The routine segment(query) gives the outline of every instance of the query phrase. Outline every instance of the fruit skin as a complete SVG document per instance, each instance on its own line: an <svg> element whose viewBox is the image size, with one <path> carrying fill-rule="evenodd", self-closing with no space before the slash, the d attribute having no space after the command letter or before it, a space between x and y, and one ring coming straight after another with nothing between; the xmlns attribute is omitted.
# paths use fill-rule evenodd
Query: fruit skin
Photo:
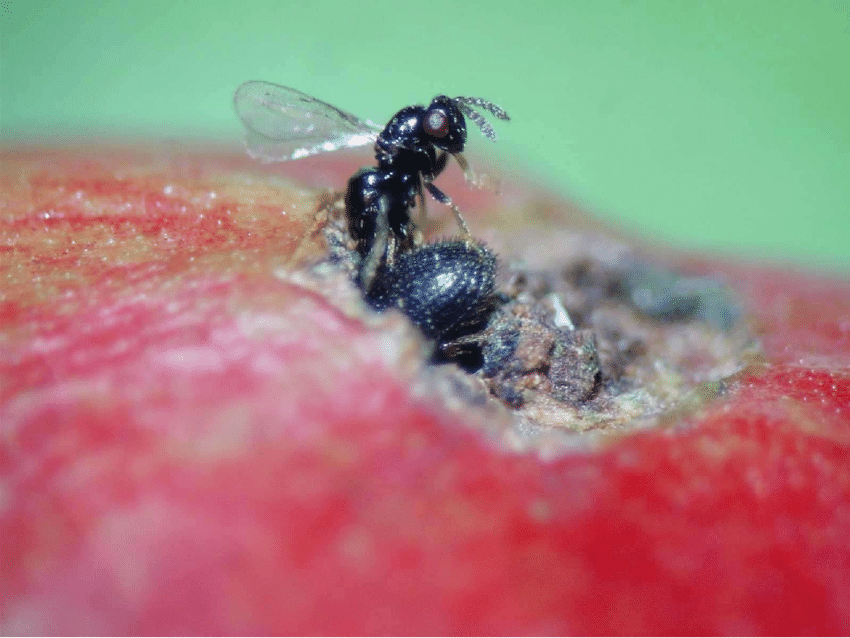
<svg viewBox="0 0 850 638"><path fill-rule="evenodd" d="M422 384L417 336L398 315L370 315L344 283L323 287L289 274L287 259L313 221L314 199L234 155L209 150L15 149L3 151L0 334L0 619L1 633L299 633L562 634L573 633L846 634L850 600L850 281L814 273L678 256L684 268L724 275L738 292L763 344L766 364L743 374L721 397L649 429L556 455L509 451L510 432L498 418L450 403ZM533 188L507 185L503 204L457 184L445 186L479 229L527 221L574 219L572 211L544 206ZM286 168L305 184L342 184L357 162L303 161Z"/></svg>

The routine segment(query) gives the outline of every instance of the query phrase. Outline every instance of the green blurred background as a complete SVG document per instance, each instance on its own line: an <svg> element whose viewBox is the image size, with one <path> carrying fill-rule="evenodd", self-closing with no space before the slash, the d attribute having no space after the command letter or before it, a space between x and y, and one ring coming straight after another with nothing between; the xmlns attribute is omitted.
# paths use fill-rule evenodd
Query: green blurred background
<svg viewBox="0 0 850 638"><path fill-rule="evenodd" d="M241 127L231 108L231 92L245 79L264 79L295 87L381 124L401 106L429 100L436 93L479 95L501 104L515 119L498 127L497 161L513 170L527 171L599 214L658 238L770 260L790 260L850 271L850 3L822 1L716 0L710 2L613 0L581 1L526 0L521 3L431 0L423 3L338 1L332 2L104 0L8 0L0 2L0 119L3 140L45 140L95 134L129 137L237 140Z"/></svg>

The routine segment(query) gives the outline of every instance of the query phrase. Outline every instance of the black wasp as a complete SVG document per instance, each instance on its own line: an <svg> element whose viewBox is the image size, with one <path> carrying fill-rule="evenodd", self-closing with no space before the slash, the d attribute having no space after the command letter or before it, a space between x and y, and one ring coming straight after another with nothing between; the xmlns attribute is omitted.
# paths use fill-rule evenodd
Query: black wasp
<svg viewBox="0 0 850 638"><path fill-rule="evenodd" d="M249 81L239 86L234 97L235 108L246 129L249 155L264 162L286 161L325 152L373 143L378 166L357 171L349 180L344 200L349 234L356 241L360 264L356 282L370 305L378 309L398 306L428 337L443 343L472 333L482 328L493 308L496 261L492 253L472 239L456 205L433 182L446 166L450 155L455 158L469 178L469 167L462 154L467 138L465 116L472 120L487 138L497 139L492 126L473 107L479 108L504 121L510 118L501 108L481 98L436 96L429 106L408 106L397 112L384 129L295 89L261 81ZM418 229L409 215L418 202L424 209L423 189L438 201L451 207L463 234L460 240L421 245Z"/></svg>

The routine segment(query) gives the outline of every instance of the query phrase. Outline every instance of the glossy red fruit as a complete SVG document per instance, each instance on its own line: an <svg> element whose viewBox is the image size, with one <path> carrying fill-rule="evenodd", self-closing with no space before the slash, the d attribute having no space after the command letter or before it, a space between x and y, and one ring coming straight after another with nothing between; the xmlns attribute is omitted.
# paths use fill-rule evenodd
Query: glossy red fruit
<svg viewBox="0 0 850 638"><path fill-rule="evenodd" d="M577 434L575 448L517 450L517 434L497 403L471 407L446 390L443 376L422 364L422 342L399 314L369 314L344 278L316 280L290 267L294 249L305 259L321 250L314 229L317 184L342 185L357 161L305 160L285 167L301 188L232 154L199 151L7 149L2 158L0 345L0 631L5 634L73 633L500 634L800 634L847 633L850 610L850 281L794 270L675 256L690 271L722 273L737 291L762 341L765 363L738 376L721 397L687 407L654 427L591 444ZM503 198L450 183L446 188L468 214L476 234L502 245L530 227L564 228L579 215L533 189L507 185Z"/></svg>

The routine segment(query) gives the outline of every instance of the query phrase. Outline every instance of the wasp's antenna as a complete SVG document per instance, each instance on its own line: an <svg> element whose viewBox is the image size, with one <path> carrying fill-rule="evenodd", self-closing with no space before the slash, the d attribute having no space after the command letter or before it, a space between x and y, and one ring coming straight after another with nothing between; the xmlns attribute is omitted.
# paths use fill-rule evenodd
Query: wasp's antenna
<svg viewBox="0 0 850 638"><path fill-rule="evenodd" d="M472 106L476 106L489 112L501 120L509 121L510 119L509 115L501 108L495 104L487 100L481 98L461 96L454 98L456 102L460 102Z"/></svg>
<svg viewBox="0 0 850 638"><path fill-rule="evenodd" d="M487 120L482 115L475 111L469 106L462 102L456 102L457 107L471 120L478 126L482 133L492 141L496 141L497 136L494 130Z"/></svg>
<svg viewBox="0 0 850 638"><path fill-rule="evenodd" d="M480 114L472 109L472 106L476 106L486 110L501 120L509 120L510 118L505 111L493 103L481 98L467 97L460 96L453 99L458 108L477 125L484 135L491 140L496 141L497 136L494 130L488 121Z"/></svg>

